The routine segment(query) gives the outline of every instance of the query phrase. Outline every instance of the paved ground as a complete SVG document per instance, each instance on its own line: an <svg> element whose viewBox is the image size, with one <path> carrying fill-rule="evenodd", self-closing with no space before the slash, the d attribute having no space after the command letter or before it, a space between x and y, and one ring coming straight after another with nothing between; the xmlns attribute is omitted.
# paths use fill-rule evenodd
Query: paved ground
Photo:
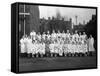
<svg viewBox="0 0 100 76"><path fill-rule="evenodd" d="M51 57L39 58L20 58L19 61L19 71L23 72L24 71L33 71L38 70L36 71L43 70L49 70L54 69L52 70L59 69L70 69L81 68L85 68L96 67L96 57L94 56L92 57L55 57L49 58Z"/></svg>

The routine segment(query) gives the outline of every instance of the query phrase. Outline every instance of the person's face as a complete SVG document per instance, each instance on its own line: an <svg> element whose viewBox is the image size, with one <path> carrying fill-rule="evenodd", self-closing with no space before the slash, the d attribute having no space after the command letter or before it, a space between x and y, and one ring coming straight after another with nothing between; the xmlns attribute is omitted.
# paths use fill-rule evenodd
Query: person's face
<svg viewBox="0 0 100 76"><path fill-rule="evenodd" d="M69 30L67 30L67 33L69 33Z"/></svg>
<svg viewBox="0 0 100 76"><path fill-rule="evenodd" d="M53 32L54 33L55 33L54 29Z"/></svg>
<svg viewBox="0 0 100 76"><path fill-rule="evenodd" d="M74 32L77 33L77 30Z"/></svg>
<svg viewBox="0 0 100 76"><path fill-rule="evenodd" d="M85 35L85 32L82 33Z"/></svg>
<svg viewBox="0 0 100 76"><path fill-rule="evenodd" d="M81 35L81 32L78 34Z"/></svg>
<svg viewBox="0 0 100 76"><path fill-rule="evenodd" d="M27 35L24 36L27 37Z"/></svg>
<svg viewBox="0 0 100 76"><path fill-rule="evenodd" d="M24 39L24 35L22 38Z"/></svg>
<svg viewBox="0 0 100 76"><path fill-rule="evenodd" d="M90 38L92 38L92 35L90 35Z"/></svg>
<svg viewBox="0 0 100 76"><path fill-rule="evenodd" d="M40 35L40 31L38 34Z"/></svg>
<svg viewBox="0 0 100 76"><path fill-rule="evenodd" d="M49 30L47 33L49 34Z"/></svg>
<svg viewBox="0 0 100 76"><path fill-rule="evenodd" d="M45 32L42 33L45 34Z"/></svg>

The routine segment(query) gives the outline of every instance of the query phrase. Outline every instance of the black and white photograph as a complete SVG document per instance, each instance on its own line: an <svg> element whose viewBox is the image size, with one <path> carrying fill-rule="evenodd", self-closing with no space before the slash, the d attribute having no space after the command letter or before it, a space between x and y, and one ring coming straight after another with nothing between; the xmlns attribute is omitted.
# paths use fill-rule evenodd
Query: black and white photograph
<svg viewBox="0 0 100 76"><path fill-rule="evenodd" d="M32 4L22 3L18 5L18 49L18 66L19 72L29 72L48 71L68 70L81 69L88 69L97 68L97 9L96 7L80 6L70 6L64 5L66 6L61 5L43 4Z"/></svg>

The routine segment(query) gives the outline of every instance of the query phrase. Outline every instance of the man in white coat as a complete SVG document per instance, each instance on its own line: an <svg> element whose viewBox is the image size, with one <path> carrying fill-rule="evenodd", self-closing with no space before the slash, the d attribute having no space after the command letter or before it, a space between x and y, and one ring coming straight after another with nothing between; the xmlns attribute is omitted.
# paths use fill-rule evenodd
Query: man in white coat
<svg viewBox="0 0 100 76"><path fill-rule="evenodd" d="M93 51L91 52L95 51L94 46L94 37L93 39L92 35L90 35L89 42L89 50L90 52Z"/></svg>
<svg viewBox="0 0 100 76"><path fill-rule="evenodd" d="M25 53L25 48L24 37L20 39L20 47L21 53Z"/></svg>
<svg viewBox="0 0 100 76"><path fill-rule="evenodd" d="M33 30L30 34L32 40L35 40L36 38L36 32Z"/></svg>

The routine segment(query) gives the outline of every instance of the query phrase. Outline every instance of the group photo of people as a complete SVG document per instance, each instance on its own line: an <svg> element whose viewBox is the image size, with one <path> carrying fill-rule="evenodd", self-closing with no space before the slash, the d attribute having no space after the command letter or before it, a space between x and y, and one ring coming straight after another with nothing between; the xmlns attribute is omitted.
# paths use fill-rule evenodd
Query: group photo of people
<svg viewBox="0 0 100 76"><path fill-rule="evenodd" d="M56 33L54 29L51 34L49 31L45 32L42 33L44 34L40 34L40 32L37 33L33 30L28 37L27 35L26 35L21 38L20 41L20 52L22 53L26 53L27 55L27 57L55 57L60 56L58 57L63 56L88 56L92 55L95 51L94 44L94 39L91 34L89 37L88 37L85 32L78 32L76 29L74 33L70 33L69 30L66 30L66 32L64 31L60 32L58 29L58 33L57 31Z"/></svg>
<svg viewBox="0 0 100 76"><path fill-rule="evenodd" d="M51 6L45 5L46 6L41 5L19 4L19 9L18 26L18 48L19 50L17 51L19 60L19 67L20 71L28 71L53 70L68 69L85 68L96 67L97 55L97 16L96 9L88 8L81 7L83 8L78 7L66 6L67 7L59 6L55 6L49 5Z"/></svg>

